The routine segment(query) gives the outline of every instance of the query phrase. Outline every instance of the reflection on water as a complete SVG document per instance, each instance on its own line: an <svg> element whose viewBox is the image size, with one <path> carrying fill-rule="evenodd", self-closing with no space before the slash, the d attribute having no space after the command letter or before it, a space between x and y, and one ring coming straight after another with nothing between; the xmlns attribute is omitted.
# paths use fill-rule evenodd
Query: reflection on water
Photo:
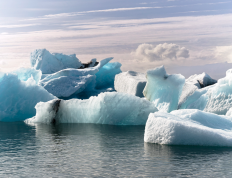
<svg viewBox="0 0 232 178"><path fill-rule="evenodd" d="M82 176L91 177L107 177L130 176L135 177L139 176L158 177L199 177L207 176L205 177L219 176L230 177L232 162L231 164L232 148L202 147L180 146L169 146L154 144L143 143L144 126L115 126L87 124L71 124L49 125L39 124L32 126L27 125L21 122L16 123L0 123L0 176L14 176L19 175L23 177L78 177Z"/></svg>

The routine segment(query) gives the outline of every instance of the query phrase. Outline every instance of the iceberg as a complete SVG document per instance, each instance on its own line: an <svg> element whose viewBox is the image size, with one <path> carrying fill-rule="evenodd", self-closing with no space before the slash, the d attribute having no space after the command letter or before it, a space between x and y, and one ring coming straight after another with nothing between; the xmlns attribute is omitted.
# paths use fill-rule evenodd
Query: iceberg
<svg viewBox="0 0 232 178"><path fill-rule="evenodd" d="M164 66L160 66L152 70L148 70L147 73L147 83L143 92L144 96L150 101L154 102L155 106L161 111L167 112L171 112L172 110L176 110L178 107L178 101L180 97L185 81L185 77L180 74L178 74L170 75L166 73Z"/></svg>
<svg viewBox="0 0 232 178"><path fill-rule="evenodd" d="M144 89L147 81L146 78L145 74L132 71L126 71L128 72L123 72L115 76L114 86L116 91L118 92L127 93L136 96L140 97L144 97L143 92Z"/></svg>
<svg viewBox="0 0 232 178"><path fill-rule="evenodd" d="M188 145L211 146L232 146L232 117L222 116L193 109L187 109L185 110L179 110L173 111L169 113L158 112L150 114L145 127L144 142L172 145Z"/></svg>
<svg viewBox="0 0 232 178"><path fill-rule="evenodd" d="M107 58L101 61L100 61L98 65L97 66L84 69L64 69L52 74L46 75L39 83L39 85L43 86L48 92L60 98L65 98L75 94L77 94L83 91L90 91L94 90L96 83L96 76L95 74L106 64L111 60L114 58Z"/></svg>
<svg viewBox="0 0 232 178"><path fill-rule="evenodd" d="M197 90L214 84L218 82L217 81L211 78L208 74L204 73L198 75L197 74L190 76L187 80L186 78L185 84L183 88L182 93L180 97L178 105L178 109L185 109L184 106L182 108L182 104L186 102L187 98L189 97Z"/></svg>
<svg viewBox="0 0 232 178"><path fill-rule="evenodd" d="M36 82L37 85L40 80L42 75L42 72L40 70L36 70L32 68L20 68L16 70L11 73L17 74L18 78L23 81L27 81L32 76L33 78Z"/></svg>
<svg viewBox="0 0 232 178"><path fill-rule="evenodd" d="M123 93L112 92L108 93L102 93L97 96L92 97L86 100L73 99L69 100L55 100L47 102L41 102L36 105L36 116L25 121L25 122L30 123L93 123L98 124L121 125L145 125L148 117L149 113L158 111L154 104L144 99L131 95Z"/></svg>
<svg viewBox="0 0 232 178"><path fill-rule="evenodd" d="M41 70L43 74L49 74L57 72L63 69L70 68L80 68L82 65L78 58L77 59L75 54L69 55L65 55L61 53L57 53L51 54L48 50L44 49L37 49L31 53L30 59L31 63L31 67L32 67L37 70Z"/></svg>
<svg viewBox="0 0 232 178"><path fill-rule="evenodd" d="M121 63L115 62L113 63L108 63L101 68L96 74L96 87L94 88L98 89L111 88L109 87L114 88L114 84L115 76L116 75L122 72L120 68L122 66Z"/></svg>
<svg viewBox="0 0 232 178"><path fill-rule="evenodd" d="M53 99L56 99L56 97L49 93L42 87L37 85L35 80L32 77L25 81L20 80L15 74L1 74L0 79L0 121L9 122L24 120L28 118L33 117L36 113L35 107L38 102L46 102Z"/></svg>
<svg viewBox="0 0 232 178"><path fill-rule="evenodd" d="M181 107L182 108L193 109L197 109L202 110L206 112L209 112L221 115L226 115L226 114L232 106L232 84L231 86L232 80L232 74L230 69L226 73L226 77L218 80L218 82L214 85L209 86L200 90L196 90L194 94L189 97L186 101Z"/></svg>
<svg viewBox="0 0 232 178"><path fill-rule="evenodd" d="M203 88L214 84L217 83L217 80L212 79L207 73L203 72L203 73L198 75L196 74L189 77L186 81L187 82L191 83L196 85L199 84L198 86L201 88Z"/></svg>

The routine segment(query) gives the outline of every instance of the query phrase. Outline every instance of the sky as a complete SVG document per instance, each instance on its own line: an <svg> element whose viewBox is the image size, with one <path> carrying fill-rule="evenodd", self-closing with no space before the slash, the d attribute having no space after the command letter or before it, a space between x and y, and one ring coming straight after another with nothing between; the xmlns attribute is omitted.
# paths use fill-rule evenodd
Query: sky
<svg viewBox="0 0 232 178"><path fill-rule="evenodd" d="M77 0L42 0L38 1L32 0L8 0L6 1L0 1L0 71L7 72L14 70L19 67L30 67L30 54L33 50L47 48L51 53L55 52L67 54L71 54L75 53L81 61L86 62L94 58L101 60L108 57L114 57L113 62L121 62L123 71L131 70L141 72L163 65L170 74L175 73L180 73L187 77L191 75L206 72L211 76L217 79L223 77L227 69L232 68L232 1L222 0L121 0L87 0L83 1Z"/></svg>

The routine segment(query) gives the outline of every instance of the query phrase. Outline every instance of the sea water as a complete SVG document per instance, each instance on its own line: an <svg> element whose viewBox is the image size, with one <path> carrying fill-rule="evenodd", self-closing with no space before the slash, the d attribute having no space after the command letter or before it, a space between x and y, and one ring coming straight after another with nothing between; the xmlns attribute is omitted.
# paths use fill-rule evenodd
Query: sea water
<svg viewBox="0 0 232 178"><path fill-rule="evenodd" d="M144 143L144 126L118 126L85 124L72 124L46 125L42 124L32 125L28 125L23 122L5 123L0 123L0 177L121 177L217 177L231 177L232 173L232 148L224 147L208 147L186 146L172 146Z"/></svg>

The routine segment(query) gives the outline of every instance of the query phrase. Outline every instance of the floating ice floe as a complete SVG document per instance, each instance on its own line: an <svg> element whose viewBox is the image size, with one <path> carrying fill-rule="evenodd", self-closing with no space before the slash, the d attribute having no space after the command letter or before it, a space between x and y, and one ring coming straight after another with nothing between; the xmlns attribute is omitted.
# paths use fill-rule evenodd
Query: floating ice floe
<svg viewBox="0 0 232 178"><path fill-rule="evenodd" d="M26 120L27 123L92 123L99 124L122 125L145 125L148 117L149 113L158 111L154 104L146 100L129 94L112 92L110 93L101 93L96 97L92 97L86 100L73 99L71 100L56 100L50 101L45 103L41 102L36 105L36 116L30 119Z"/></svg>
<svg viewBox="0 0 232 178"><path fill-rule="evenodd" d="M167 112L171 112L172 110L176 110L178 107L178 101L180 97L185 81L185 77L180 74L178 74L170 75L166 73L164 66L162 66L149 71L148 69L147 74L147 83L143 92L144 96L150 101L154 103L158 110Z"/></svg>
<svg viewBox="0 0 232 178"><path fill-rule="evenodd" d="M18 79L17 75L13 74L2 74L4 73L0 74L0 121L10 122L15 121L24 120L28 118L33 117L36 113L35 106L38 102L42 101L45 102L54 99L56 99L56 97L49 93L42 87L37 85L35 80L32 77L25 81Z"/></svg>
<svg viewBox="0 0 232 178"><path fill-rule="evenodd" d="M101 61L100 61L98 65L97 66L84 69L67 69L61 70L55 73L47 75L39 82L39 85L43 86L48 92L60 98L64 97L68 97L74 94L77 94L85 90L86 91L90 91L94 90L96 83L96 76L95 74L106 64L111 60L114 58L107 58ZM106 77L101 80L104 81Z"/></svg>
<svg viewBox="0 0 232 178"><path fill-rule="evenodd" d="M229 110L232 106L232 74L230 69L226 73L226 77L218 80L218 82L214 85L209 86L205 88L198 90L195 91L194 94L187 98L187 100L182 104L181 109L197 109L221 115L225 115Z"/></svg>
<svg viewBox="0 0 232 178"><path fill-rule="evenodd" d="M128 71L119 74L115 76L114 87L117 92L119 92L131 94L135 96L142 97L144 97L143 92L144 89L147 81L146 78L145 74L132 71Z"/></svg>
<svg viewBox="0 0 232 178"><path fill-rule="evenodd" d="M204 73L198 75L196 74L191 76L187 79L186 79L181 95L179 100L178 107L179 109L183 109L185 107L181 105L186 102L187 98L191 96L196 90L212 85L216 83L217 83L217 81L211 78L208 74Z"/></svg>
<svg viewBox="0 0 232 178"><path fill-rule="evenodd" d="M76 56L75 54L71 55L65 55L61 53L56 53L52 54L48 51L45 49L37 49L31 53L30 62L31 60L31 65L34 69L39 70L44 74L49 74L57 72L63 69L70 68L75 68L77 69L81 67L82 65L82 64Z"/></svg>
<svg viewBox="0 0 232 178"><path fill-rule="evenodd" d="M212 146L232 146L232 117L222 116L197 110L185 109L187 110L177 110L170 113L166 113L158 112L150 114L146 124L145 131L144 140L145 142L162 144L177 145L189 145Z"/></svg>

